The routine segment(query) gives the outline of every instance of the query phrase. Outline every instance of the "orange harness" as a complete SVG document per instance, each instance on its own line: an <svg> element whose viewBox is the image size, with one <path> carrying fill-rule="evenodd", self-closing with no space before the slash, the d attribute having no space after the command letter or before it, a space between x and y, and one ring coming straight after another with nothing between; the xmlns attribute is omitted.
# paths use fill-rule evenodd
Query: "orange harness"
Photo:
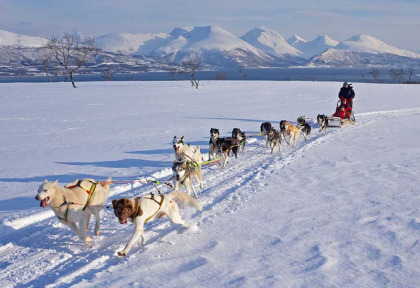
<svg viewBox="0 0 420 288"><path fill-rule="evenodd" d="M84 207L83 206L83 211L85 210L95 190L98 183L99 182L86 180L85 181L88 181L92 183L91 188L88 190L81 186L82 181L84 181L85 180L78 180L78 182L74 185L65 187L68 189L73 189L78 187L85 191L88 195L88 198L86 203Z"/></svg>

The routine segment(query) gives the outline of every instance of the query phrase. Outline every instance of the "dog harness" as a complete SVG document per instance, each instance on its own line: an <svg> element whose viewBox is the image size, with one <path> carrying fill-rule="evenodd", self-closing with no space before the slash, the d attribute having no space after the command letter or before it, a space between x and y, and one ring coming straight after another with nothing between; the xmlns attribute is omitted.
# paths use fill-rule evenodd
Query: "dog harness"
<svg viewBox="0 0 420 288"><path fill-rule="evenodd" d="M56 215L58 219L59 219L66 222L67 221L67 217L69 208L69 205L73 205L78 203L71 202L67 202L64 196L63 197L63 202L60 206L56 207L59 208L63 206L67 205L67 207L64 213L63 217L61 217L57 215Z"/></svg>
<svg viewBox="0 0 420 288"><path fill-rule="evenodd" d="M99 182L87 180L78 180L76 184L70 186L66 186L66 188L71 190L77 187L81 188L83 190L88 194L88 198L86 203L84 205L83 210L83 211L87 208L88 203L92 196L98 183ZM67 221L67 217L69 208L69 205L83 205L78 203L72 202L67 202L67 201L63 195L63 203L59 206L57 208L67 205L67 208L62 218L57 215L56 214L57 218L63 221ZM81 186L82 181L88 181L92 183L91 188L88 190Z"/></svg>
<svg viewBox="0 0 420 288"><path fill-rule="evenodd" d="M87 180L78 180L76 184L71 186L67 186L66 188L71 189L77 188L78 187L85 191L88 195L88 198L86 203L84 207L83 206L83 211L86 209L87 205L91 198L93 194L98 183L99 182ZM91 188L88 190L81 186L81 183L84 181L88 181L92 183Z"/></svg>
<svg viewBox="0 0 420 288"><path fill-rule="evenodd" d="M164 200L164 195L159 195L161 198L160 202L155 199L155 194L152 193L150 194L151 198L148 198L144 197L144 199L152 200L152 201L156 202L159 206L155 213L149 217L143 222L146 223L152 219L159 211L160 210ZM139 216L143 215L143 211L142 211L140 206L139 199L142 197L136 197L135 200L137 208L132 218L133 223L135 219L138 215Z"/></svg>
<svg viewBox="0 0 420 288"><path fill-rule="evenodd" d="M198 167L199 164L197 162L193 161L186 161L187 170L190 174L191 172L191 170L196 171ZM185 175L183 179L181 180L181 184L184 184L184 182L188 176L188 175L186 172Z"/></svg>

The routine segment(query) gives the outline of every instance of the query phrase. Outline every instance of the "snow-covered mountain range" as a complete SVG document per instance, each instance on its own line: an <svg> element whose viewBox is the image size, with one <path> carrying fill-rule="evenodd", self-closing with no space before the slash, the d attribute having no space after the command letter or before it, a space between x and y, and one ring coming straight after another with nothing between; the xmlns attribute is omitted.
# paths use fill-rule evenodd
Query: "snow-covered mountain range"
<svg viewBox="0 0 420 288"><path fill-rule="evenodd" d="M296 49L300 50L304 58L309 59L314 56L319 54L329 49L338 45L339 41L334 40L329 37L330 36L324 35L320 35L311 41L295 41L293 45Z"/></svg>
<svg viewBox="0 0 420 288"><path fill-rule="evenodd" d="M154 34L150 33L141 33L137 34L123 33L113 33L109 34L103 35L95 39L95 43L97 46L105 51L117 53L132 54L136 53L139 48L144 45L145 42L155 39L163 39L168 37L169 35L165 33Z"/></svg>
<svg viewBox="0 0 420 288"><path fill-rule="evenodd" d="M138 69L143 72L149 64L155 70L160 70L164 71L171 67L179 65L184 61L193 57L200 57L205 69L211 69L245 67L252 68L277 67L325 67L358 68L375 66L386 67L420 66L420 54L391 46L378 39L368 35L357 35L341 42L333 39L326 35L320 35L309 42L296 34L286 40L278 33L267 28L255 28L239 37L219 26L214 26L174 28L170 33L142 33L138 34L122 33L107 34L96 38L96 45L104 51L93 66L102 67L108 63L114 63L114 68L119 66L129 67L124 62L137 64L140 58L144 69ZM13 70L19 70L21 74L25 69L29 71L33 63L40 63L40 47L48 41L44 38L20 35L0 30L0 48L2 52L0 58L1 72L6 70L13 74ZM108 62L100 62L106 58ZM125 72L133 72L132 68ZM116 69L121 72L125 69Z"/></svg>
<svg viewBox="0 0 420 288"><path fill-rule="evenodd" d="M386 53L401 56L413 58L419 58L420 54L415 53L410 51L394 47L387 44L378 39L368 35L356 35L340 43L334 47L335 49L366 53L377 54Z"/></svg>
<svg viewBox="0 0 420 288"><path fill-rule="evenodd" d="M38 48L42 46L47 43L47 39L39 37L35 37L22 35L9 32L4 30L0 30L0 46L16 46L28 48Z"/></svg>
<svg viewBox="0 0 420 288"><path fill-rule="evenodd" d="M175 63L181 63L191 57L191 55L196 55L200 57L203 63L209 64L214 66L223 67L252 66L251 67L261 66L266 67L276 66L276 58L269 55L228 31L218 26L206 26L204 27L190 27L176 28L166 37L158 38L147 41L139 48L135 54L140 55L162 58Z"/></svg>

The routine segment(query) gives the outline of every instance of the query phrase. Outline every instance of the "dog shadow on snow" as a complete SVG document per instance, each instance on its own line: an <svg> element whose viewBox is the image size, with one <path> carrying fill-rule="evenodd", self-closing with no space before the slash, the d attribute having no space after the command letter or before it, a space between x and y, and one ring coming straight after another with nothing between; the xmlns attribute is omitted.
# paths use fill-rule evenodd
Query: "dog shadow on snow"
<svg viewBox="0 0 420 288"><path fill-rule="evenodd" d="M48 175L36 176L24 178L0 178L0 182L17 183L33 183L33 196L25 197L18 197L0 200L0 212L9 211L15 211L26 210L35 207L39 207L39 201L35 201L34 198L37 192L39 185L45 180L54 181L58 180L58 183L62 185L73 182L76 179L82 179L87 178L94 179L100 181L107 179L110 175L100 175L84 174L68 173L70 174ZM124 180L124 177L113 177L113 180Z"/></svg>
<svg viewBox="0 0 420 288"><path fill-rule="evenodd" d="M152 167L156 167L160 168L165 167L171 167L172 163L167 161L156 161L152 160L134 159L120 159L122 160L109 161L87 162L54 162L58 164L81 166L92 166L96 167L115 168L131 168Z"/></svg>
<svg viewBox="0 0 420 288"><path fill-rule="evenodd" d="M150 155L160 155L164 154L168 155L172 155L174 154L174 150L172 147L172 142L168 142L167 145L172 148L162 149L144 150L134 151L130 151L124 152L130 154ZM204 141L188 141L188 139L185 139L185 143L193 146L197 146L208 148L209 143L208 140ZM204 139L208 139L207 137ZM172 165L172 163L169 164Z"/></svg>
<svg viewBox="0 0 420 288"><path fill-rule="evenodd" d="M11 211L28 210L26 209L37 207L39 206L39 201L35 201L33 197L17 197L15 198L8 199L2 200L0 200L0 212ZM35 191L34 194L35 196Z"/></svg>
<svg viewBox="0 0 420 288"><path fill-rule="evenodd" d="M252 122L260 123L267 122L275 123L280 121L282 119L278 120L268 120L254 119L236 118L232 118L214 117L195 117L188 116L182 118L189 119L194 119L213 120L222 120L233 121Z"/></svg>
<svg viewBox="0 0 420 288"><path fill-rule="evenodd" d="M254 119L234 118L212 117L192 117L188 116L190 117L184 117L182 118L190 119L194 119L215 120L221 120L234 121L251 122L255 122L261 124L265 122L270 122L276 129L279 128L275 126L279 126L278 125L281 120L285 120L289 121L292 125L297 125L297 121L292 120L288 119L267 120L258 119ZM308 123L314 128L319 128L319 126L316 122L316 119L312 120L314 121Z"/></svg>
<svg viewBox="0 0 420 288"><path fill-rule="evenodd" d="M45 180L54 181L58 180L60 184L61 183L70 183L74 181L76 179L91 178L92 179L103 180L107 179L109 175L99 175L87 174L67 173L69 174L47 175L37 176L21 178L0 178L0 183L3 182L14 182L19 183L36 182L40 184ZM35 189L36 190L38 189L38 185Z"/></svg>

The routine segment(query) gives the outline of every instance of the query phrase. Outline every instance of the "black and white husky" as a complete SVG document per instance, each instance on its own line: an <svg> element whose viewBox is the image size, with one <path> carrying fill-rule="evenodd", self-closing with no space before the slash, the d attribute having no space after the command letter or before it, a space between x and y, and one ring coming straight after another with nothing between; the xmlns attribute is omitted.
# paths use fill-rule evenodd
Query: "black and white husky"
<svg viewBox="0 0 420 288"><path fill-rule="evenodd" d="M220 137L219 129L213 128L211 128L210 131L209 151L209 161L213 159L211 158L215 159L219 156L220 152L217 145L217 141Z"/></svg>
<svg viewBox="0 0 420 288"><path fill-rule="evenodd" d="M277 145L279 148L279 153L281 153L281 136L280 132L273 128L271 128L269 133L268 134L268 142L270 145L271 151L271 153L272 155Z"/></svg>
<svg viewBox="0 0 420 288"><path fill-rule="evenodd" d="M303 127L301 131L303 135L305 140L306 140L310 138L311 129L311 125L309 123L305 123L302 125Z"/></svg>
<svg viewBox="0 0 420 288"><path fill-rule="evenodd" d="M272 127L272 126L270 122L265 122L261 124L261 128L260 129L262 136L264 136L266 140L266 147L268 147L268 134L270 131Z"/></svg>
<svg viewBox="0 0 420 288"><path fill-rule="evenodd" d="M228 162L229 158L229 154L231 150L234 154L236 159L237 158L238 148L238 140L235 138L229 137L225 138L221 138L219 137L217 141L217 146L221 154L222 153L224 157L224 162L222 166L222 168L224 168Z"/></svg>
<svg viewBox="0 0 420 288"><path fill-rule="evenodd" d="M245 132L243 132L238 128L234 128L232 132L232 138L236 138L239 146L238 152L240 152L242 149L242 152L245 152L245 148L246 138Z"/></svg>
<svg viewBox="0 0 420 288"><path fill-rule="evenodd" d="M174 178L173 177L174 189L175 191L179 191L180 184L185 186L187 192L191 197L191 189L197 199L198 197L197 193L193 185L193 179L196 178L200 185L201 190L205 189L204 188L203 183L202 171L199 164L192 161L188 161L180 162L174 161L172 167L173 174Z"/></svg>
<svg viewBox="0 0 420 288"><path fill-rule="evenodd" d="M198 147L185 144L184 139L183 141L184 136L183 135L180 139L175 136L174 135L173 142L173 146L175 154L175 160L180 162L189 161L193 161L199 164L203 162L202 156L201 153L199 145Z"/></svg>
<svg viewBox="0 0 420 288"><path fill-rule="evenodd" d="M309 119L305 116L301 116L297 119L298 127L302 127L301 131L303 135L305 140L306 140L310 138L311 129L311 125L305 121L307 120L305 119Z"/></svg>
<svg viewBox="0 0 420 288"><path fill-rule="evenodd" d="M328 117L326 115L322 114L318 114L317 118L317 122L319 126L319 132L323 132L323 134L325 134L327 129L328 123Z"/></svg>

